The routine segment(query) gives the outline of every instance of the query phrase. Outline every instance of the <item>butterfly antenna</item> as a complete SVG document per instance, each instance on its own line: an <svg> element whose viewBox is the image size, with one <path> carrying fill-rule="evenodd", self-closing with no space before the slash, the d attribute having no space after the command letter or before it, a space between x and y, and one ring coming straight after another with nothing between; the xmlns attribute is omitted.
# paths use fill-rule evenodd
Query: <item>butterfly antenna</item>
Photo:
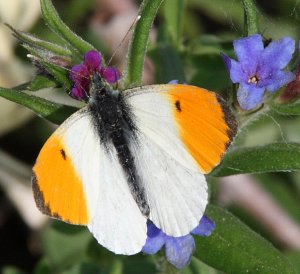
<svg viewBox="0 0 300 274"><path fill-rule="evenodd" d="M133 28L140 19L141 17L142 16L138 15L133 22L123 38L117 47L114 51L109 60L107 66L109 66L112 60L124 42Z"/></svg>

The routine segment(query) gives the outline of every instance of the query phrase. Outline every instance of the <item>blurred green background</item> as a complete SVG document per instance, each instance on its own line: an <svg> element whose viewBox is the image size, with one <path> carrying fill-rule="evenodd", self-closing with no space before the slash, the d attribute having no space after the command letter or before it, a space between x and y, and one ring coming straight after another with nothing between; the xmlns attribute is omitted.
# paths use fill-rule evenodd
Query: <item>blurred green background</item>
<svg viewBox="0 0 300 274"><path fill-rule="evenodd" d="M3 273L90 273L155 273L155 263L153 258L143 255L133 256L125 259L125 256L116 256L100 247L85 228L77 227L54 221L40 214L35 207L32 196L30 182L31 168L44 142L54 129L54 125L36 116L25 108L1 99L0 104L0 264ZM164 83L176 79L216 91L229 99L228 91L231 87L231 83L220 55L221 50L233 56L232 40L243 35L243 11L241 1L235 0L186 0L184 4L184 13L182 17L174 18L172 9L178 2L174 0L166 0L157 17L152 31L148 57L145 64L144 83ZM300 172L263 174L255 176L242 175L218 179L210 178L211 202L227 208L252 228L265 237L288 256L300 272ZM98 48L108 61L120 43L136 17L140 1L122 0L58 0L53 2L64 21L78 34ZM259 8L261 32L266 39L278 39L284 36L293 36L298 42L299 38L300 1L296 0L261 0L256 2ZM300 120L298 116L284 117L271 113L257 120L240 133L234 144L246 146L266 144L276 141L285 142L300 142ZM0 29L0 87L12 87L31 80L34 76L35 70L26 57L27 53L13 38L8 28L1 24ZM60 39L46 27L41 19L38 0L0 0L0 23L8 23L17 29L33 33L42 38L60 43ZM39 96L74 105L71 99L66 98L61 90L39 90ZM191 267L182 273L219 273L219 272L193 259ZM116 53L112 63L122 69L126 63L127 41L121 45ZM173 20L184 23L179 33ZM191 268L199 269L199 272L192 272Z"/></svg>

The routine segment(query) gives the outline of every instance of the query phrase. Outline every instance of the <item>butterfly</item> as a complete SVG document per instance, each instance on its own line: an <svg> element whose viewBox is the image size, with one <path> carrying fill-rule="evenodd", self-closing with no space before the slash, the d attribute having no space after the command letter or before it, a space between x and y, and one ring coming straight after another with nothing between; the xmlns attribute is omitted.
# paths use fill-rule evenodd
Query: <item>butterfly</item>
<svg viewBox="0 0 300 274"><path fill-rule="evenodd" d="M35 200L38 207L43 213L69 223L86 226L101 245L117 254L131 255L140 252L146 241L147 235L147 220L149 219L159 228L168 235L177 237L189 234L198 224L204 213L208 201L207 184L204 174L208 173L219 163L236 133L237 124L234 116L221 97L215 93L195 86L178 84L152 85L138 87L121 91L115 90L105 84L100 75L96 73L91 78L91 94L87 106L73 114L55 131L42 148L34 166L32 183Z"/></svg>

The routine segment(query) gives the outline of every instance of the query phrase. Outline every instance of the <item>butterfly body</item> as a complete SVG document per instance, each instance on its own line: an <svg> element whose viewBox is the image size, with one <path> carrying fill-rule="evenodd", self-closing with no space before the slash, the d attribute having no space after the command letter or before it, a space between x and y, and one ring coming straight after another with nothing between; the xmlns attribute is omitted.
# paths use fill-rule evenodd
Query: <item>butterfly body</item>
<svg viewBox="0 0 300 274"><path fill-rule="evenodd" d="M186 235L196 227L204 212L207 202L207 184L203 174L208 172L218 164L236 132L236 121L222 100L216 94L200 88L186 85L157 85L140 87L119 92L103 85L101 78L96 75L92 80L91 97L87 106L74 114L61 125L48 140L42 149L33 169L34 173L33 186L35 199L40 210L48 215L75 224L86 225L101 245L118 254L134 254L140 251L145 244L147 236L146 222L148 218L168 235L177 237Z"/></svg>
<svg viewBox="0 0 300 274"><path fill-rule="evenodd" d="M112 145L116 151L119 162L122 167L128 183L131 193L144 216L149 216L149 206L146 199L144 188L141 184L135 165L135 160L129 148L130 139L136 138L135 133L137 130L131 117L130 109L125 103L123 96L119 91L110 89L104 86L103 86L101 78L96 74L93 81L92 96L89 103L88 110L91 114L94 126L100 136L100 140L106 150L109 150Z"/></svg>

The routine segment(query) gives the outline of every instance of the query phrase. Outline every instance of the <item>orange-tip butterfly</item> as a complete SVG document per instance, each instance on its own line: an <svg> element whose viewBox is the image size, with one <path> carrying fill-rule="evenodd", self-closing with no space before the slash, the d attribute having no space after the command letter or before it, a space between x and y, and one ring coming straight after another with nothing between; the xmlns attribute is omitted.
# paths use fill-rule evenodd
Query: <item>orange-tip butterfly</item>
<svg viewBox="0 0 300 274"><path fill-rule="evenodd" d="M90 98L87 106L73 114L60 126L46 142L39 155L33 169L33 184L34 196L38 207L43 213L72 224L86 225L100 244L118 254L134 254L140 252L147 239L147 218L170 236L182 236L187 234L197 226L204 213L208 201L207 186L204 174L208 173L218 164L236 132L237 126L234 116L219 95L204 89L190 85L172 84L143 86L122 91L115 90L105 83L99 73L95 72L91 77Z"/></svg>

